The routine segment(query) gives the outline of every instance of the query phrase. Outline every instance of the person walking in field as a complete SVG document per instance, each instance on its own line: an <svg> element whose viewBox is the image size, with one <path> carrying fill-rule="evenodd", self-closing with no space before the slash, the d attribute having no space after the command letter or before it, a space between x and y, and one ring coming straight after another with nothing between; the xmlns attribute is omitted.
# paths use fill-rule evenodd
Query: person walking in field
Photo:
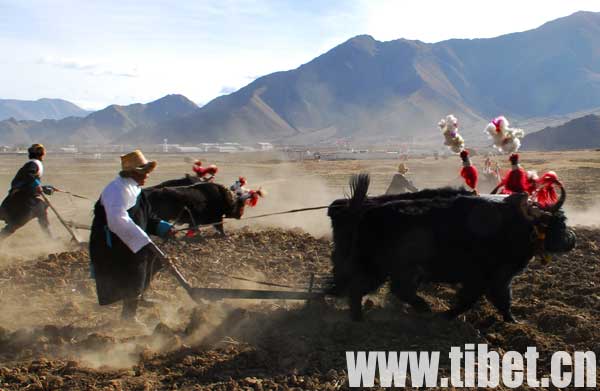
<svg viewBox="0 0 600 391"><path fill-rule="evenodd" d="M395 194L399 194L409 192L414 192L419 191L413 184L406 176L409 170L405 163L400 163L398 168L398 172L394 175L390 184L388 188L385 193L386 195Z"/></svg>
<svg viewBox="0 0 600 391"><path fill-rule="evenodd" d="M48 206L41 194L52 195L55 188L49 185L42 186L41 181L44 171L44 167L43 162L46 155L46 148L41 144L32 144L28 150L28 156L30 160L19 169L11 183L11 187L6 198L5 198L0 206L0 220L4 220L6 223L5 227L0 231L0 240L4 239L12 234L31 220L35 218L37 219L43 231L47 234L49 238L52 238L47 211Z"/></svg>
<svg viewBox="0 0 600 391"><path fill-rule="evenodd" d="M95 205L90 241L91 274L95 279L99 305L107 305L123 301L121 320L131 324L138 324L136 313L141 296L148 287L154 275L162 268L161 255L149 235L164 237L174 234L172 225L156 217L141 188L145 183L149 175L157 166L157 161L148 161L140 150L121 156L121 170L118 176L105 187Z"/></svg>

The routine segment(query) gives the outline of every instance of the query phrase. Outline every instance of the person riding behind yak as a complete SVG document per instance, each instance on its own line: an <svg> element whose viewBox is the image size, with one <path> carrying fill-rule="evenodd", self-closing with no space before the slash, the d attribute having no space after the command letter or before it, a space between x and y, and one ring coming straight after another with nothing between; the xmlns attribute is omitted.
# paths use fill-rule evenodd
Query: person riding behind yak
<svg viewBox="0 0 600 391"><path fill-rule="evenodd" d="M405 163L400 163L398 168L398 172L394 175L392 180L385 194L387 195L394 194L398 194L405 193L409 191L414 192L418 191L418 190L409 179L405 176L409 170Z"/></svg>
<svg viewBox="0 0 600 391"><path fill-rule="evenodd" d="M52 237L49 226L47 211L48 206L41 196L42 192L47 195L51 195L55 191L53 187L48 185L42 186L41 181L44 171L43 161L47 152L42 144L33 144L28 150L29 161L19 169L11 183L11 187L7 196L0 206L0 220L5 220L6 225L0 232L0 240L4 239L12 234L32 219L37 218L40 225L44 232L50 237Z"/></svg>
<svg viewBox="0 0 600 391"><path fill-rule="evenodd" d="M152 211L150 205L141 189L150 174L157 165L157 161L148 161L140 150L121 156L122 169L117 178L106 186L95 206L90 241L91 272L96 281L97 294L100 305L107 305L123 300L121 320L137 324L136 314L141 295L147 289L154 274L163 267L159 251L150 238L149 234L164 237L173 234L172 225L157 218Z"/></svg>

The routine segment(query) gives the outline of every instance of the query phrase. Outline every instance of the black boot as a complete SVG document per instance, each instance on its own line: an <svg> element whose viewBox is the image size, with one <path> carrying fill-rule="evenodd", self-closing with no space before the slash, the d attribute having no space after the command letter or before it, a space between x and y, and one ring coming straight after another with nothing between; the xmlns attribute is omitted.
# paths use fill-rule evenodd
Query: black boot
<svg viewBox="0 0 600 391"><path fill-rule="evenodd" d="M50 225L48 220L47 219L38 219L39 224L43 232L47 235L48 239L52 240L56 239L55 238L50 229Z"/></svg>
<svg viewBox="0 0 600 391"><path fill-rule="evenodd" d="M136 316L139 300L140 299L136 298L131 299L123 299L123 305L121 317L121 321L130 325L143 325L137 320Z"/></svg>

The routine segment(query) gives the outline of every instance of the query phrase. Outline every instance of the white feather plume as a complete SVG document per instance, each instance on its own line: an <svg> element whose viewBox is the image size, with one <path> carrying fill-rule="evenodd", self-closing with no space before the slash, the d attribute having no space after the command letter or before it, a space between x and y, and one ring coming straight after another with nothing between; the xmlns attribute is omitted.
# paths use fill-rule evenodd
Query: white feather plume
<svg viewBox="0 0 600 391"><path fill-rule="evenodd" d="M458 120L454 115L450 114L438 121L438 126L439 126L445 139L444 144L450 148L454 153L460 153L464 148L464 140L462 136L458 133Z"/></svg>
<svg viewBox="0 0 600 391"><path fill-rule="evenodd" d="M506 153L514 153L518 151L521 145L521 140L524 136L524 130L516 128L511 128L508 120L503 116L499 116L493 120L486 126L485 131L491 138L495 148L501 152Z"/></svg>

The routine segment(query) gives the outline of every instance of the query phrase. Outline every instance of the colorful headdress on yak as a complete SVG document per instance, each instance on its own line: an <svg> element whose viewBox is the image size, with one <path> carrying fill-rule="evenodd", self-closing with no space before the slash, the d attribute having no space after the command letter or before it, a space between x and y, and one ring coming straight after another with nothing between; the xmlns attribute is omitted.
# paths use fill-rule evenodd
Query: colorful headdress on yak
<svg viewBox="0 0 600 391"><path fill-rule="evenodd" d="M557 202L559 198L555 188L554 187L555 185L560 186L561 184L556 173L553 171L548 171L535 181L536 187L533 193L537 203L543 208L553 205Z"/></svg>
<svg viewBox="0 0 600 391"><path fill-rule="evenodd" d="M478 176L478 172L476 167L472 165L470 159L468 150L464 150L459 153L463 163L463 167L461 169L460 174L464 179L466 184L475 191L477 192Z"/></svg>
<svg viewBox="0 0 600 391"><path fill-rule="evenodd" d="M546 208L556 203L559 198L554 186L562 186L557 175L554 171L548 171L539 177L536 171L526 171L520 166L518 154L512 154L509 159L512 165L511 169L505 176L495 190L503 187L501 193L506 194L525 192L529 194L531 200L538 203L542 208Z"/></svg>
<svg viewBox="0 0 600 391"><path fill-rule="evenodd" d="M251 207L252 207L256 206L259 198L266 196L266 192L262 189L260 188L257 190L249 190L244 194L240 197L245 203L247 205Z"/></svg>
<svg viewBox="0 0 600 391"><path fill-rule="evenodd" d="M248 189L244 187L247 183L246 178L241 176L230 186L230 190L236 194L245 204L252 207L256 206L259 198L266 196L266 191L260 188L256 190Z"/></svg>
<svg viewBox="0 0 600 391"><path fill-rule="evenodd" d="M499 184L498 183L497 189L501 187L503 188L501 192L503 194L507 194L527 192L530 188L527 172L522 168L519 162L519 155L515 153L510 155L509 160L511 163L511 170L507 173Z"/></svg>
<svg viewBox="0 0 600 391"><path fill-rule="evenodd" d="M464 148L464 140L462 136L458 133L458 120L454 115L450 114L443 118L438 122L438 126L439 126L445 139L444 144L450 148L454 153L460 153Z"/></svg>
<svg viewBox="0 0 600 391"><path fill-rule="evenodd" d="M245 177L239 175L238 180L237 180L230 186L230 190L235 193L238 197L242 195L246 192L248 191L248 190L244 188L246 181Z"/></svg>
<svg viewBox="0 0 600 391"><path fill-rule="evenodd" d="M524 137L524 132L522 129L510 128L508 120L503 116L499 116L490 122L486 127L485 132L492 138L494 147L500 151L506 153L516 153L520 147L521 143L520 139Z"/></svg>
<svg viewBox="0 0 600 391"><path fill-rule="evenodd" d="M202 167L202 162L198 159L194 164L192 168L194 172L195 172L197 176L208 181L212 180L218 171L218 167L215 165L210 165L206 167Z"/></svg>

